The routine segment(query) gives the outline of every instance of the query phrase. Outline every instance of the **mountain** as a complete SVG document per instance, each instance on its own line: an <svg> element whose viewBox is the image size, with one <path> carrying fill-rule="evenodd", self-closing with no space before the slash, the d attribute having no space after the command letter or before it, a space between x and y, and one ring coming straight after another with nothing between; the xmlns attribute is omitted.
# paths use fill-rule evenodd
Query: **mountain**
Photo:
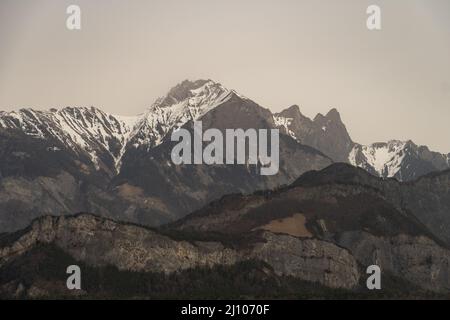
<svg viewBox="0 0 450 320"><path fill-rule="evenodd" d="M239 165L189 166L173 166L170 155L174 144L170 139L170 133L182 126L192 131L192 121L202 119L205 128L275 128L271 112L250 100L210 80L183 81L169 91L167 95L157 100L148 111L137 117L121 117L108 114L96 108L65 108L60 110L40 111L29 109L0 113L0 231L10 231L25 227L33 218L47 214L68 214L83 211L150 225L157 225L174 220L204 205L210 201L229 193L242 192L246 193L290 183L305 171L323 168L333 161L313 148L301 145L288 136L281 135L280 174L272 177L260 177L258 166Z"/></svg>
<svg viewBox="0 0 450 320"><path fill-rule="evenodd" d="M173 216L170 220L181 217L213 200L230 193L249 193L261 189L268 189L293 182L300 174L310 170L322 168L332 163L330 159L315 149L299 144L288 135L280 134L280 166L278 174L271 176L261 176L257 165L172 165L171 152L175 144L166 133L162 137L160 143L151 148L145 143L127 149L123 156L121 172L113 181L117 196L133 199L136 210L128 211L130 215L139 216L137 221L154 224L151 220L156 216L161 217ZM173 98L160 100L174 102L175 106L163 104L165 108L177 110L179 105L189 106L189 112L184 112L187 122L181 126L193 134L193 120L202 120L203 130L214 128L223 132L227 129L276 129L271 112L252 101L232 91L223 91L219 85L218 90L214 95L218 100L206 99L207 103L199 106L194 103L200 100L189 95L181 102ZM178 91L184 92L188 84L184 83L170 92L177 92L176 96L186 97ZM198 94L197 83L189 83L189 89L192 94ZM161 132L168 132L179 127L179 121L172 121L175 125ZM145 206L154 211L153 215L146 215ZM179 113L172 119L179 119ZM169 219L157 221L166 223ZM174 114L171 110L164 114Z"/></svg>
<svg viewBox="0 0 450 320"><path fill-rule="evenodd" d="M346 128L341 119L340 115L336 109L332 109L324 116L320 113L312 120L301 114L299 107L295 105L274 115L275 122L300 143L314 147L330 157L336 162L347 162L348 155L354 144L348 133Z"/></svg>
<svg viewBox="0 0 450 320"><path fill-rule="evenodd" d="M71 107L41 111L30 109L0 113L0 298L72 297L65 288L67 264L80 264L87 279L84 290L78 294L85 297L219 298L254 297L260 298L301 297L305 298L344 297L447 297L450 289L450 181L449 156L432 152L426 147L398 141L363 146L352 141L336 108L312 120L302 115L297 105L276 114L234 91L210 80L182 81L138 117L114 116L95 108ZM176 143L170 140L173 130L185 129L192 134L196 120L202 120L203 130L214 128L223 133L227 129L281 129L279 174L271 176L260 175L261 164L223 165L174 165L170 154ZM383 290L380 294L367 292L365 285L367 265L381 265Z"/></svg>
<svg viewBox="0 0 450 320"><path fill-rule="evenodd" d="M450 156L431 151L425 146L418 146L411 141L404 142L396 140L393 140L386 143L377 143L367 146L356 144L351 151L348 159L350 163L381 177L392 177L402 181L412 180L431 172L443 170L450 168Z"/></svg>
<svg viewBox="0 0 450 320"><path fill-rule="evenodd" d="M450 218L448 214L450 211L450 170L430 173L413 181L403 182L393 179L378 178L361 169L356 169L348 164L336 164L318 172L312 171L303 175L292 185L312 187L318 185L326 185L330 184L345 185L360 185L371 190L390 203L407 214L414 216L443 243L450 246L450 237L448 233L450 226Z"/></svg>
<svg viewBox="0 0 450 320"><path fill-rule="evenodd" d="M435 236L416 213L422 211L422 217L434 215L436 208L425 204L430 195L424 189L434 190L434 200L448 205L449 172L436 173L413 182L401 183L393 179L380 179L361 169L345 164L334 164L322 170L307 172L290 185L272 190L260 191L248 195L236 194L223 197L178 221L156 229L112 220L88 214L61 217L47 216L36 219L24 230L0 235L0 296L6 298L74 297L65 288L65 268L71 264L80 265L84 281L78 297L162 298L198 297L203 298L241 298L245 297L284 298L402 298L447 297L450 289L450 251L448 243ZM373 264L380 265L382 272L382 291L370 292L365 288L366 268ZM415 212L410 211L418 194L423 195L424 204Z"/></svg>
<svg viewBox="0 0 450 320"><path fill-rule="evenodd" d="M148 147L153 147L161 144L166 135L173 129L178 128L190 121L196 120L208 112L230 99L232 95L237 93L224 87L220 84L209 80L203 80L191 81L185 80L170 90L166 96L160 98L152 105L138 122L133 132L130 142L136 147L144 145Z"/></svg>
<svg viewBox="0 0 450 320"><path fill-rule="evenodd" d="M265 266L263 270L266 276L285 277L311 282L318 282L329 288L351 288L357 285L359 273L355 260L345 250L327 242L313 239L298 239L283 235L277 235L269 232L260 234L252 244L226 244L213 240L203 241L181 240L157 231L134 225L121 223L85 214L69 217L43 217L33 222L27 229L14 234L5 235L0 240L0 294L7 297L23 294L31 298L37 292L37 297L58 295L58 291L67 293L64 287L64 280L68 276L56 268L62 264L57 261L63 257L67 261L73 261L82 266L87 273L89 268L109 268L119 274L126 271L136 273L153 274L160 279L160 286L167 286L167 282L161 281L177 273L187 272L195 268L203 268L232 267L247 261L261 261ZM32 260L39 265L39 256L43 257L45 253L50 254L52 263L46 264L46 269L55 270L46 277L34 279L42 271L32 272L28 282L21 272L24 268L33 268ZM114 282L105 284L105 287L115 286ZM89 281L85 280L86 285L90 286ZM101 288L92 288L98 292ZM160 289L150 288L155 291Z"/></svg>
<svg viewBox="0 0 450 320"><path fill-rule="evenodd" d="M353 142L349 135L337 109L332 109L324 116L320 113L312 120L302 114L298 106L295 105L273 116L278 127L298 141L303 144L311 146L327 155L336 162L348 163L362 168L375 175L385 178L395 178L401 181L411 181L430 172L444 170L450 168L450 156L431 151L425 146L418 146L411 141L403 141L393 140L386 143L376 143L366 146Z"/></svg>
<svg viewBox="0 0 450 320"><path fill-rule="evenodd" d="M271 191L258 192L250 196L236 195L224 197L172 224L166 227L188 234L223 234L232 237L263 230L277 234L286 234L296 238L318 239L331 242L348 250L359 264L365 267L376 264L380 266L384 273L390 273L427 290L449 292L449 277L450 239L444 231L449 229L448 211L450 213L450 171L440 173L407 183L401 183L395 180L384 180L373 176L361 169L345 164L334 164L324 170L307 172L290 186ZM445 225L437 225L435 221L441 221Z"/></svg>
<svg viewBox="0 0 450 320"><path fill-rule="evenodd" d="M324 116L319 114L312 120L302 115L298 106L291 107L276 115L250 99L211 80L186 81L174 86L166 95L156 100L147 111L135 118L112 115L93 107L67 107L59 110L39 111L31 109L0 113L0 231L12 231L25 227L36 217L53 214L64 215L83 211L123 220L149 225L158 225L173 221L227 194L238 193L248 194L258 190L267 190L291 183L306 171L323 169L335 161L348 162L380 177L392 177L407 181L431 172L448 168L448 156L431 152L425 147L419 147L410 142L394 142L362 146L352 141L337 110L333 109ZM203 121L203 129L216 128L223 132L227 129L280 129L280 161L279 174L272 176L259 175L260 165L172 165L171 152L176 143L170 140L172 131L182 128L193 131L193 121Z"/></svg>
<svg viewBox="0 0 450 320"><path fill-rule="evenodd" d="M117 173L120 160L133 128L136 117L113 116L93 107L85 108L66 107L60 110L52 109L48 111L36 111L32 109L22 109L18 111L0 113L0 128L4 131L18 131L37 140L55 141L57 145L49 147L49 151L56 152L60 151L62 147L75 153L80 157L87 157L97 169L101 168L112 175Z"/></svg>

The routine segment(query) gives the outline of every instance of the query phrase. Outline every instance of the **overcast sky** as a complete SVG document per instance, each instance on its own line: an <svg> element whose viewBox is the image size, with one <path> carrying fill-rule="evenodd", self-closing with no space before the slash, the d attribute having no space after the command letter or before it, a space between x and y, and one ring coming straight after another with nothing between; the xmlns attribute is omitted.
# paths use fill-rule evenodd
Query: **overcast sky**
<svg viewBox="0 0 450 320"><path fill-rule="evenodd" d="M12 110L24 107L40 109L68 106L96 106L114 114L133 115L142 112L171 87L185 79L210 78L251 98L263 106L276 112L297 103L305 115L312 117L318 112L325 113L333 106L338 109L353 139L364 144L392 139L410 139L442 152L450 152L450 1L446 0L220 0L71 0L0 0L0 110ZM67 31L65 23L68 4L78 4L82 10L82 31ZM366 10L369 4L378 4L382 10L382 31L371 31L366 28Z"/></svg>

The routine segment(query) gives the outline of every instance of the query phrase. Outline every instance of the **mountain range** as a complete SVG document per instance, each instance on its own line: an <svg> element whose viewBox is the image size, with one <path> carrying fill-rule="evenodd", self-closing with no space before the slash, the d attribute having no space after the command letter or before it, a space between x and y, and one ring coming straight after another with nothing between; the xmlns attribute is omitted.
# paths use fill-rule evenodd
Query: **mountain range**
<svg viewBox="0 0 450 320"><path fill-rule="evenodd" d="M346 162L363 168L376 176L396 178L401 181L411 180L433 171L449 168L449 156L429 151L427 147L419 147L410 141L405 142L393 141L363 146L352 141L337 110L333 109L324 116L320 114L312 120L302 115L299 108L294 106L275 114L251 100L211 80L185 81L175 86L164 97L160 98L144 113L135 117L115 116L93 107L69 107L44 111L29 109L0 113L0 231L12 231L24 227L34 218L44 214L69 214L82 211L149 225L157 225L175 220L226 194L240 192L245 193L272 188L291 183L304 172L325 167L334 162ZM170 141L170 132L181 127L192 129L192 120L203 120L203 127L224 130L228 128L279 128L282 133L280 141L280 173L272 177L260 177L253 166L173 166L169 155L174 143Z"/></svg>
<svg viewBox="0 0 450 320"><path fill-rule="evenodd" d="M324 116L320 113L312 120L301 114L299 107L295 105L274 115L275 121L288 134L301 143L311 146L329 156L336 162L348 163L360 167L377 176L385 178L395 178L401 181L413 180L430 172L444 170L450 168L450 154L444 154L430 151L428 147L415 145L411 140L405 141L393 140L385 142L380 142L369 145L363 145L353 142L346 129L336 109L332 109Z"/></svg>
<svg viewBox="0 0 450 320"><path fill-rule="evenodd" d="M243 293L250 297L296 297L303 292L308 297L375 297L364 290L365 267L374 263L383 267L383 297L403 298L414 291L414 297L445 296L450 292L450 175L449 155L441 154L409 141L387 141L365 146L353 141L336 109L309 119L295 105L275 114L250 99L211 80L185 81L175 86L141 115L130 117L113 115L93 107L70 107L40 111L31 108L0 113L0 296L21 298L66 297L64 265L77 264L87 270L90 285L80 295L98 298L118 296L127 297L175 298L197 296L201 298L241 297ZM172 131L182 128L192 131L195 120L201 120L205 129L280 129L280 169L276 176L260 176L257 165L173 165L170 153L175 144L170 138ZM219 292L214 287L228 288ZM143 284L152 283L151 290Z"/></svg>

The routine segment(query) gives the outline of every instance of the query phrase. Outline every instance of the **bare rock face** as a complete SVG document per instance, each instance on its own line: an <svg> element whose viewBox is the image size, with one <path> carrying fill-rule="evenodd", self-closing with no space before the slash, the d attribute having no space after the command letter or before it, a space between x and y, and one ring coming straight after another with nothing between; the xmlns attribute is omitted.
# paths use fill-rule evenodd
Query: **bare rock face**
<svg viewBox="0 0 450 320"><path fill-rule="evenodd" d="M381 270L388 271L400 277L404 277L410 282L432 291L448 292L450 285L450 253L448 249L444 249L428 238L423 236L415 237L404 235L390 238L376 237L364 232L350 232L339 235L338 244L350 250L358 261L364 265L375 264L380 266Z"/></svg>
<svg viewBox="0 0 450 320"><path fill-rule="evenodd" d="M340 115L336 109L332 109L325 115L319 114L312 120L301 114L299 107L295 105L283 111L274 115L275 122L283 129L300 143L310 146L319 150L337 162L347 162L349 152L353 147L354 143L350 137L344 124L341 119Z"/></svg>
<svg viewBox="0 0 450 320"><path fill-rule="evenodd" d="M39 243L52 244L60 248L77 260L92 266L105 266L112 265L122 270L172 273L178 271L201 266L232 265L240 261L251 259L261 260L269 264L276 274L291 276L310 282L316 282L331 288L354 288L359 282L358 264L348 251L329 242L313 239L302 239L286 235L278 235L268 232L263 232L261 240L251 245L240 248L230 248L218 242L198 241L191 242L174 240L169 237L143 227L120 223L85 214L70 217L44 217L35 221L31 226L15 239L3 244L0 250L0 268L7 263L30 250Z"/></svg>
<svg viewBox="0 0 450 320"><path fill-rule="evenodd" d="M264 236L266 242L257 244L251 254L256 259L261 259L267 262L280 274L294 276L309 281L318 282L328 287L335 288L346 288L350 289L356 286L359 280L358 266L350 252L339 247L332 243L315 239L301 239L287 235L276 235L265 231Z"/></svg>

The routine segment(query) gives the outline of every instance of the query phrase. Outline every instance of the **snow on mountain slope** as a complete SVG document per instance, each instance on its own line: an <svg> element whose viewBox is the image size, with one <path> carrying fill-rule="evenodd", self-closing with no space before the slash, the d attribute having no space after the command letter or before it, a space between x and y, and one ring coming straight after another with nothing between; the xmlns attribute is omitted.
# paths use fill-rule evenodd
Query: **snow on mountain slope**
<svg viewBox="0 0 450 320"><path fill-rule="evenodd" d="M119 123L121 123L124 133L120 138L121 144L119 153L115 157L115 167L117 172L121 171L120 170L122 157L126 150L127 145L129 141L133 136L134 129L136 125L141 118L141 116L124 116L114 115L113 117L117 119Z"/></svg>
<svg viewBox="0 0 450 320"><path fill-rule="evenodd" d="M366 146L355 144L349 155L348 159L351 164L358 166L372 173L381 177L389 178L393 177L404 181L411 180L430 172L444 170L449 168L448 155L430 151L427 146L419 146L410 141L404 141L392 140L386 143L376 143Z"/></svg>
<svg viewBox="0 0 450 320"><path fill-rule="evenodd" d="M401 168L402 162L405 156L405 150L406 142L393 140L386 143L377 143L367 146L356 144L349 154L349 162L353 165L361 167L369 171L375 171L380 177L394 177Z"/></svg>
<svg viewBox="0 0 450 320"><path fill-rule="evenodd" d="M193 82L187 80L171 89L165 97L160 98L155 102L138 122L132 135L132 142L133 146L147 145L149 147L153 147L159 145L167 134L171 129L180 127L189 121L198 119L209 111L230 99L231 95L237 93L232 90L228 90L220 84L210 80L200 80Z"/></svg>
<svg viewBox="0 0 450 320"><path fill-rule="evenodd" d="M59 142L68 149L79 155L86 154L97 169L106 168L111 174L119 173L123 156L127 150L142 146L148 149L159 145L171 130L178 128L190 121L202 118L205 114L236 96L244 100L248 99L212 80L203 80L191 81L185 80L171 89L166 96L160 98L143 114L135 117L115 116L92 107L88 108L68 107L59 110L39 111L30 109L8 112L0 112L0 129L17 129L30 136L40 139L56 140L54 150L60 149ZM411 141L403 142L394 140L387 143L377 143L366 146L354 143L350 137L336 109L332 109L324 116L319 114L312 120L302 115L298 106L294 106L273 115L274 124L300 143L315 148L338 162L347 162L363 168L376 175L384 177L394 177L401 180L410 180L432 171L449 169L450 165L450 155L445 155L430 151L427 147L414 145Z"/></svg>
<svg viewBox="0 0 450 320"><path fill-rule="evenodd" d="M38 111L31 109L22 109L18 111L6 112L0 112L0 128L7 129L17 129L28 135L41 139L55 139L59 141L69 149L76 153L85 152L89 156L96 167L100 166L99 159L102 153L108 154L112 159L115 165L118 165L124 147L127 143L137 118L135 117L119 117L111 115L93 107L88 108L84 107L67 107L59 110L53 109L46 111Z"/></svg>
<svg viewBox="0 0 450 320"><path fill-rule="evenodd" d="M274 122L276 127L281 128L283 128L293 139L298 141L298 140L295 133L290 129L291 123L292 125L293 118L290 118L277 115L274 115L273 118Z"/></svg>
<svg viewBox="0 0 450 320"><path fill-rule="evenodd" d="M208 80L200 80L192 82L187 80L171 89L165 97L159 98L143 115L132 117L111 115L93 107L67 107L59 110L39 111L31 109L22 109L18 111L6 112L0 112L0 128L7 129L17 129L28 135L41 139L56 139L69 149L78 154L82 152L87 154L97 169L106 164L103 160L110 157L111 164L106 166L117 173L120 171L122 157L128 146L137 147L143 145L150 148L158 145L170 130L181 126L189 121L198 119L209 111L230 99L233 94L239 95L234 91L224 88L221 84Z"/></svg>

